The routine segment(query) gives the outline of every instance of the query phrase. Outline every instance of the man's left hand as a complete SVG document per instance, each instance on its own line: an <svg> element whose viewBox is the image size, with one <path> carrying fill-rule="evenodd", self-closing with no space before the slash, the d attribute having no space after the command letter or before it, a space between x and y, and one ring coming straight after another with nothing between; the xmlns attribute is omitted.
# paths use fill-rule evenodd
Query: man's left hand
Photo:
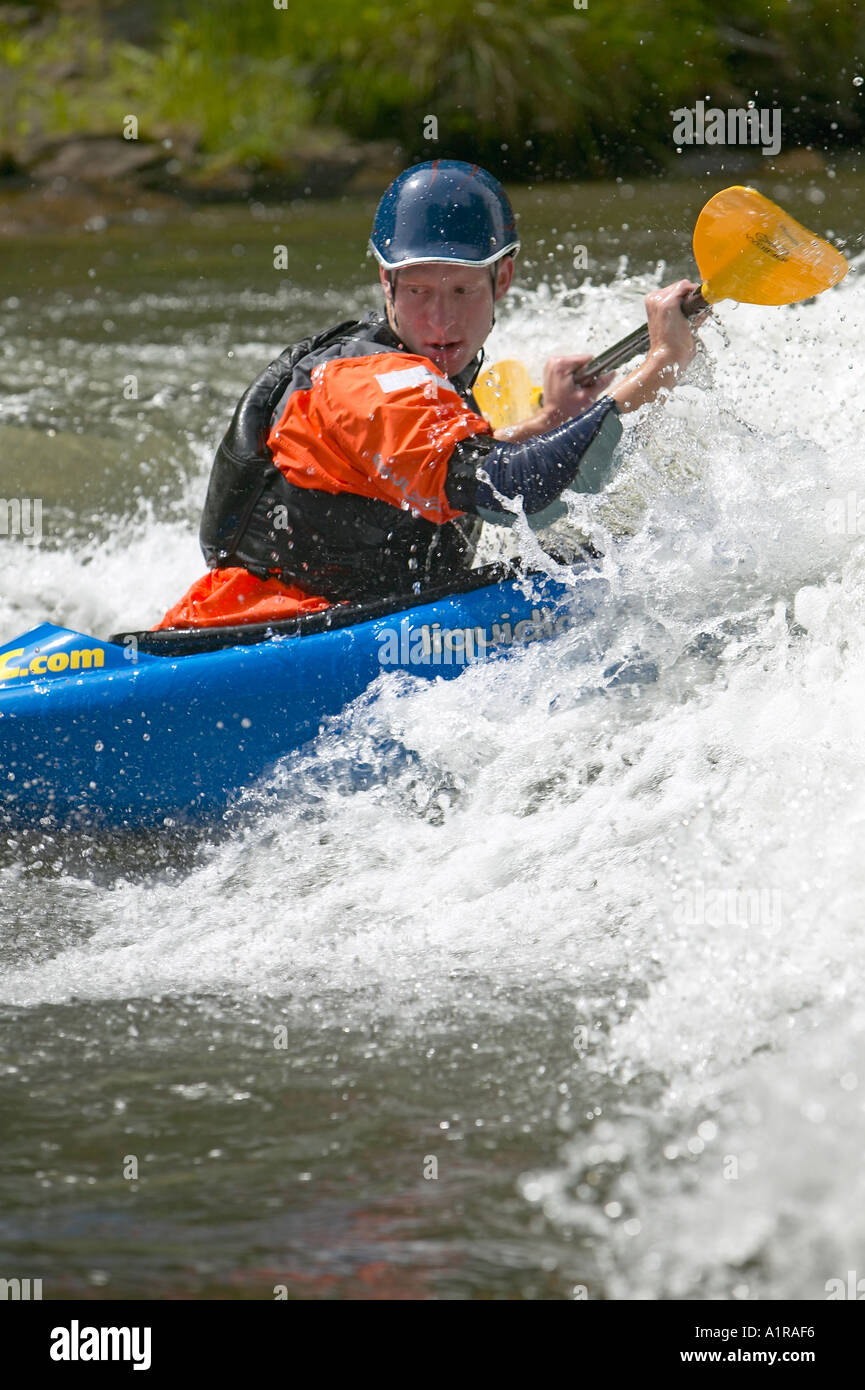
<svg viewBox="0 0 865 1390"><path fill-rule="evenodd" d="M575 385L574 374L584 368L592 359L591 354L575 354L549 358L544 369L542 410L549 420L545 428L550 429L580 414L590 408L613 379L612 373L599 378L586 387Z"/></svg>

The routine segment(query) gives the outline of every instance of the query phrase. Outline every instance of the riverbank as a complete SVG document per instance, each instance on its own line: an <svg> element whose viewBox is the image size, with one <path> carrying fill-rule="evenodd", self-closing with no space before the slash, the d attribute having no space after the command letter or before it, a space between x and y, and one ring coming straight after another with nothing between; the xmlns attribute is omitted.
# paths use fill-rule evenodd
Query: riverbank
<svg viewBox="0 0 865 1390"><path fill-rule="evenodd" d="M241 7L224 0L114 4L77 0L0 4L0 226L10 231L134 215L135 209L245 200L264 204L378 191L402 166L432 157L476 158L509 184L677 174L697 178L819 171L859 145L864 131L860 22L815 5L811 16L741 12L737 29L721 25L701 0L649 21L638 4L610 14L567 13L543 0L529 13L505 0L492 29L459 0L442 0L429 20L409 7L384 15L335 0L324 13ZM756 104L778 113L781 148L770 160L755 146L675 145L672 113L706 98L723 108ZM851 55L847 67L838 67L838 52Z"/></svg>
<svg viewBox="0 0 865 1390"><path fill-rule="evenodd" d="M317 117L286 64L229 47L220 54L215 36L207 27L170 14L165 5L114 7L81 0L56 0L52 3L0 5L0 192L7 225L28 226L52 219L61 201L81 226L75 205L85 205L90 216L99 203L104 215L132 205L158 206L170 197L189 203L251 199L278 201L306 196L338 196L346 190L362 191L364 170L374 169L376 182L399 164L401 152L395 142L358 137Z"/></svg>
<svg viewBox="0 0 865 1390"><path fill-rule="evenodd" d="M380 191L402 166L401 150L373 142L334 141L311 132L305 150L296 152L290 168L263 167L254 161L228 162L213 171L183 136L165 136L161 141L127 141L111 135L84 135L49 141L31 148L25 156L0 156L0 236L55 230L59 224L86 230L136 218L142 211L180 217L192 206L212 204L281 204L302 198L336 198L344 195Z"/></svg>
<svg viewBox="0 0 865 1390"><path fill-rule="evenodd" d="M409 159L402 148L372 143L334 151L331 158L307 156L300 176L288 177L228 166L218 178L187 181L169 172L173 146L168 138L161 149L146 149L146 157L126 159L122 141L106 137L83 137L55 143L33 169L0 172L0 239L51 233L61 227L82 231L103 231L107 226L146 221L171 221L188 217L191 210L222 206L246 206L255 217L265 210L311 200L336 200L350 196L375 198ZM837 172L856 171L860 156L850 151L828 163L815 150L793 149L770 161L748 151L708 151L686 156L673 167L669 181L701 183L707 179L756 181L833 179ZM545 183L564 188L567 184L540 178L524 187L528 191ZM620 187L632 186L620 179Z"/></svg>

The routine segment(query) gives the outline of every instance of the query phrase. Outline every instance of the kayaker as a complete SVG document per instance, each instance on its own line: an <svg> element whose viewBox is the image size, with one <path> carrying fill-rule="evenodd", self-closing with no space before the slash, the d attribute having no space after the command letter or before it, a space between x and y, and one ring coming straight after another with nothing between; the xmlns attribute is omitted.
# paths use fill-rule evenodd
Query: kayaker
<svg viewBox="0 0 865 1390"><path fill-rule="evenodd" d="M214 460L199 536L210 569L164 617L158 627L194 627L280 619L326 607L335 602L420 591L470 568L482 521L509 520L517 497L530 519L543 513L564 489L599 492L613 473L613 450L621 434L620 414L637 408L673 386L695 353L694 334L679 305L694 285L685 279L646 296L651 348L645 361L610 390L607 377L585 390L574 385L573 372L590 359L582 354L550 358L543 373L543 405L532 419L494 434L471 396L497 303L511 286L519 244L512 206L499 182L479 166L439 159L412 167L395 178L378 205L370 244L378 264L386 312L344 323L286 349L256 380L242 398Z"/></svg>

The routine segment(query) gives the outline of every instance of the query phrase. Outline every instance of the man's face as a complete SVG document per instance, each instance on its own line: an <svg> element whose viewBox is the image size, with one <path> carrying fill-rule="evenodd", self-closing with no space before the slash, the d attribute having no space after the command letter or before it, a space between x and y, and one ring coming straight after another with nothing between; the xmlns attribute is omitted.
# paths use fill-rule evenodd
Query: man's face
<svg viewBox="0 0 865 1390"><path fill-rule="evenodd" d="M490 332L493 310L492 274L490 268L463 267L443 262L406 267L396 272L394 293L395 325L391 312L390 317L408 351L427 357L447 376L454 377L474 359ZM511 283L514 271L513 257L507 256L497 266L496 300L502 297ZM379 267L380 279L387 295L387 274Z"/></svg>

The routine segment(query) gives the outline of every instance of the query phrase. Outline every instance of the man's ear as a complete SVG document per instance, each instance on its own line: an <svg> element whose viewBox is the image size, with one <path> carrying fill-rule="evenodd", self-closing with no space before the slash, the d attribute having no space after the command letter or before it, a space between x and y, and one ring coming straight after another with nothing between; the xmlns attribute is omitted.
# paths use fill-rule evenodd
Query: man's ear
<svg viewBox="0 0 865 1390"><path fill-rule="evenodd" d="M378 270L380 281L386 301L389 303L393 303L393 296L390 282L387 271L379 264Z"/></svg>
<svg viewBox="0 0 865 1390"><path fill-rule="evenodd" d="M495 298L496 302L502 298L511 285L515 271L515 262L513 256L509 255L503 258L498 267Z"/></svg>

